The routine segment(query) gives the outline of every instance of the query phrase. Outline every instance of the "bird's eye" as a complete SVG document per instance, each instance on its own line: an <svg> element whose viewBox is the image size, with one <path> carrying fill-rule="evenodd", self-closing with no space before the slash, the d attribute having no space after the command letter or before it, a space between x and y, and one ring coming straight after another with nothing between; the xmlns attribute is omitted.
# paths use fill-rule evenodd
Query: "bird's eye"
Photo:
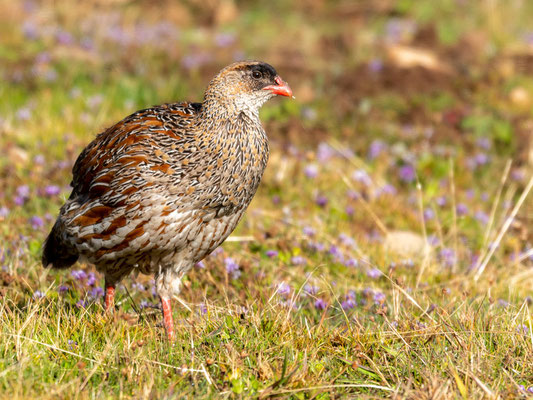
<svg viewBox="0 0 533 400"><path fill-rule="evenodd" d="M252 77L255 79L259 79L262 78L262 73L260 71L256 70L255 69L252 73Z"/></svg>

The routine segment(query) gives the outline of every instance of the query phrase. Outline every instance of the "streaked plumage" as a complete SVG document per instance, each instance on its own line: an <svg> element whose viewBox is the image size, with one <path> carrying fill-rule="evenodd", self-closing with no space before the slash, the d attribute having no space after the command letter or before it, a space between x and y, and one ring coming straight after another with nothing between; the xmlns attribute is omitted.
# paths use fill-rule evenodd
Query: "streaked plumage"
<svg viewBox="0 0 533 400"><path fill-rule="evenodd" d="M268 141L258 116L259 108L276 94L288 96L293 94L270 65L259 62L239 62L225 68L209 83L203 103L181 103L167 104L136 112L101 133L81 153L73 169L72 191L44 245L42 265L60 268L69 267L78 260L94 264L105 276L107 292L106 307L111 307L115 284L134 269L146 274L155 274L157 291L162 301L167 333L172 337L172 324L169 299L179 292L182 277L190 268L220 245L234 229L256 192L268 159Z"/></svg>

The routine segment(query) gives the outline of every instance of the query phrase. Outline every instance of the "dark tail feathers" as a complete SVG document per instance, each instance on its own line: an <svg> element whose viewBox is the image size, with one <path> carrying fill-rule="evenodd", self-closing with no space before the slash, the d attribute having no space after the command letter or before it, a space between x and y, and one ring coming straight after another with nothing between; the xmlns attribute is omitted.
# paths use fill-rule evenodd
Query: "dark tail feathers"
<svg viewBox="0 0 533 400"><path fill-rule="evenodd" d="M42 263L44 267L50 267L60 269L65 269L70 267L78 260L79 256L75 250L61 242L58 233L59 228L57 221L50 233L45 241L43 245Z"/></svg>

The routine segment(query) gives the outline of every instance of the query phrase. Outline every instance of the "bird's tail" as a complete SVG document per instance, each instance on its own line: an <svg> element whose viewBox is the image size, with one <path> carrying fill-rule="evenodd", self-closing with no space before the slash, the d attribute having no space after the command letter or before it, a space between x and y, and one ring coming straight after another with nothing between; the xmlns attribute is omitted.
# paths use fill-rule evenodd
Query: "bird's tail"
<svg viewBox="0 0 533 400"><path fill-rule="evenodd" d="M50 267L60 269L65 269L70 267L78 260L79 256L76 250L61 240L59 232L60 232L60 227L57 220L52 230L43 244L42 263L44 267Z"/></svg>

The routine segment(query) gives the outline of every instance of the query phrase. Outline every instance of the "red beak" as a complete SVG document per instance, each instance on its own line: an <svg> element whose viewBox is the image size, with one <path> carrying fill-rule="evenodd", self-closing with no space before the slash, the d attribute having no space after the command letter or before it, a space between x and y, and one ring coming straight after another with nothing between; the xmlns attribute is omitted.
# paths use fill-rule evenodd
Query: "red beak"
<svg viewBox="0 0 533 400"><path fill-rule="evenodd" d="M293 97L292 91L288 84L282 80L280 76L276 76L275 79L274 79L277 85L270 85L263 88L263 90L270 90L273 94L280 95L288 97Z"/></svg>

